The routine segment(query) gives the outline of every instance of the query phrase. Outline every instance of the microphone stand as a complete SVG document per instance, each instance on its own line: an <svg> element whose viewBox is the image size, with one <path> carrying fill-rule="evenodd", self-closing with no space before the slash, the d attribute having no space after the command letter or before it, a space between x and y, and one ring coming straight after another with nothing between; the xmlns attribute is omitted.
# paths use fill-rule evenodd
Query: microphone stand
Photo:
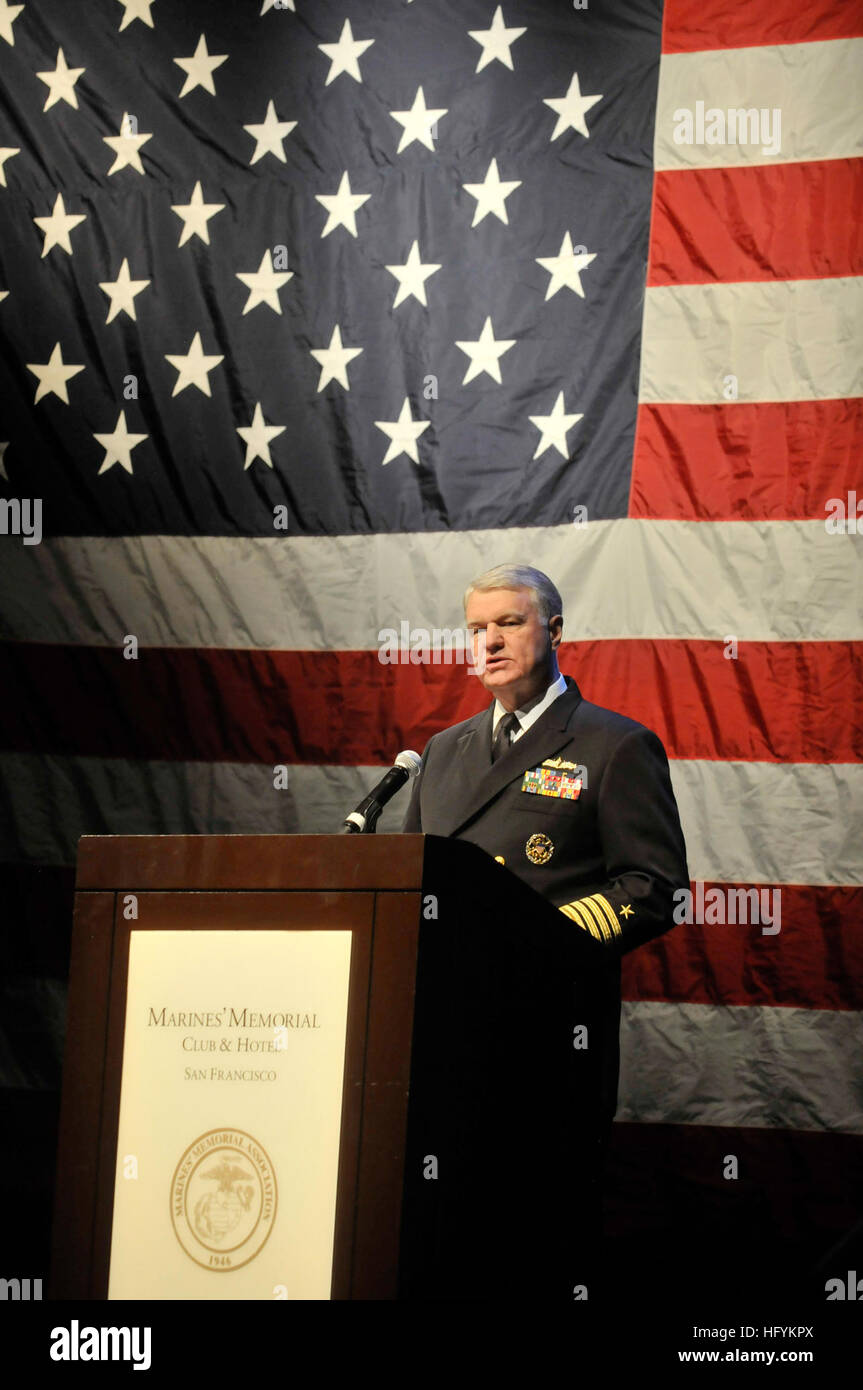
<svg viewBox="0 0 863 1390"><path fill-rule="evenodd" d="M341 833L354 834L372 834L376 832L376 826L383 807L377 802L372 802L365 814L355 811L351 813L346 819Z"/></svg>
<svg viewBox="0 0 863 1390"><path fill-rule="evenodd" d="M398 790L419 773L421 761L419 755L409 749L399 754L394 765L350 814L344 820L342 833L357 833L374 834L378 819L385 805L391 800Z"/></svg>

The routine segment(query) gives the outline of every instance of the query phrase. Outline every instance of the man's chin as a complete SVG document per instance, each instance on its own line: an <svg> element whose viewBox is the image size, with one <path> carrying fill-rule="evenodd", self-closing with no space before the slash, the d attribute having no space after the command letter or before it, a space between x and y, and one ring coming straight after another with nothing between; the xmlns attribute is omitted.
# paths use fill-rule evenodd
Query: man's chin
<svg viewBox="0 0 863 1390"><path fill-rule="evenodd" d="M497 667L489 668L487 665L481 676L482 684L486 689L498 694L506 690L508 686L517 684L517 675L514 674L511 663L507 662Z"/></svg>

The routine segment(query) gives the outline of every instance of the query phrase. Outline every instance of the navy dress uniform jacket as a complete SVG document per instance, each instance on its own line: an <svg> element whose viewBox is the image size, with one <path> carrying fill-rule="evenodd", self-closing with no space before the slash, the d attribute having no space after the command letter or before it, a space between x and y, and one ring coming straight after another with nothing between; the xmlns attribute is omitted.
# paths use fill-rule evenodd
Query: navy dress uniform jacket
<svg viewBox="0 0 863 1390"><path fill-rule="evenodd" d="M605 999L603 1113L609 1121L616 1106L620 1001L620 956L672 927L675 890L689 887L685 846L664 748L655 734L637 722L584 700L573 678L566 677L567 689L495 763L490 759L494 702L484 712L432 736L423 753L421 771L414 784L403 830L465 839L479 846L566 915L601 946L600 982ZM555 794L562 781L567 794Z"/></svg>
<svg viewBox="0 0 863 1390"><path fill-rule="evenodd" d="M490 760L493 707L433 736L426 747L403 828L404 832L423 832L469 840L493 856L617 956L661 934L673 924L674 890L689 887L685 847L664 748L657 736L638 722L585 701L573 679L567 676L567 689L495 763ZM555 762L565 762L570 794L544 794L525 787L525 774L534 771L533 785L543 777L554 787ZM583 769L580 789L574 769Z"/></svg>

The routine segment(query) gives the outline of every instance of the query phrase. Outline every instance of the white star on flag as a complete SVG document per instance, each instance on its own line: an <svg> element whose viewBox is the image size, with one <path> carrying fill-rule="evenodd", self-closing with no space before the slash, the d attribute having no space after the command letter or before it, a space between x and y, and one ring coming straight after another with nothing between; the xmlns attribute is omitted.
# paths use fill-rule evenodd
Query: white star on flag
<svg viewBox="0 0 863 1390"><path fill-rule="evenodd" d="M285 431L286 426L269 426L265 424L260 401L255 406L252 424L246 427L235 427L246 445L246 452L244 470L248 469L255 460L259 458L269 467L273 467L269 446L270 441Z"/></svg>
<svg viewBox="0 0 863 1390"><path fill-rule="evenodd" d="M143 176L145 172L140 158L139 149L152 138L152 134L133 134L133 124L134 118L130 118L129 113L124 113L120 126L120 132L117 136L103 137L103 141L115 152L115 162L108 171L108 177L129 165Z"/></svg>
<svg viewBox="0 0 863 1390"><path fill-rule="evenodd" d="M265 120L261 123L244 125L243 127L256 141L256 148L250 159L250 165L255 164L269 152L285 164L284 140L297 125L296 121L279 121L276 113L274 101L269 100Z"/></svg>
<svg viewBox="0 0 863 1390"><path fill-rule="evenodd" d="M420 435L429 427L430 421L413 421L409 400L406 396L398 419L398 421L374 421L376 426L391 439L382 462L384 466L402 453L406 453L414 463L419 464L417 441Z"/></svg>
<svg viewBox="0 0 863 1390"><path fill-rule="evenodd" d="M4 38L10 45L14 46L14 37L12 25L24 9L24 4L10 5L7 0L0 0L0 37Z"/></svg>
<svg viewBox="0 0 863 1390"><path fill-rule="evenodd" d="M340 225L345 227L353 237L357 237L356 212L371 196L370 194L352 194L348 174L346 170L341 179L338 191L335 195L315 195L315 199L325 208L328 214L328 219L321 233L322 239Z"/></svg>
<svg viewBox="0 0 863 1390"><path fill-rule="evenodd" d="M49 394L55 394L68 405L69 401L67 386L67 381L85 369L83 364L64 364L60 345L57 341L47 364L26 364L28 370L38 377L39 383L35 397L34 404Z"/></svg>
<svg viewBox="0 0 863 1390"><path fill-rule="evenodd" d="M558 119L550 139L554 142L564 131L573 128L589 139L589 133L585 119L586 112L602 99L603 94L582 96L577 72L574 72L566 95L562 98L544 99L544 103L557 113Z"/></svg>
<svg viewBox="0 0 863 1390"><path fill-rule="evenodd" d="M267 305L281 316L282 310L278 295L280 289L294 276L292 271L274 271L271 252L269 248L264 254L257 271L249 273L236 273L236 277L251 291L243 310L243 316L259 305Z"/></svg>
<svg viewBox="0 0 863 1390"><path fill-rule="evenodd" d="M77 110L78 106L77 95L74 89L78 78L87 70L83 68L70 69L67 65L63 49L58 48L56 70L36 72L36 76L50 88L42 112L47 111L61 99Z"/></svg>
<svg viewBox="0 0 863 1390"><path fill-rule="evenodd" d="M347 364L363 352L362 348L345 348L342 344L340 326L336 323L328 348L314 349L309 351L321 367L321 373L317 389L319 393L331 380L337 380L346 390L350 389L347 371Z"/></svg>
<svg viewBox="0 0 863 1390"><path fill-rule="evenodd" d="M421 263L418 242L414 240L406 262L402 265L388 265L384 267L400 282L392 307L397 307L412 294L421 304L427 307L425 280L441 268L441 264Z"/></svg>
<svg viewBox="0 0 863 1390"><path fill-rule="evenodd" d="M106 323L110 323L121 312L125 312L136 322L135 296L152 283L149 279L141 280L132 280L130 276L128 260L124 258L116 282L100 282L99 286L109 297L111 301Z"/></svg>
<svg viewBox="0 0 863 1390"><path fill-rule="evenodd" d="M418 86L412 109L404 111L392 111L388 114L404 127L396 153L400 153L414 141L419 141L430 150L434 151L432 127L436 126L437 120L447 114L448 108L434 109L426 107L422 86Z"/></svg>
<svg viewBox="0 0 863 1390"><path fill-rule="evenodd" d="M556 448L564 458L569 458L566 439L566 432L583 417L583 413L565 414L564 395L562 389L558 394L551 413L545 416L537 415L528 417L533 425L542 433L533 456L534 460L550 447Z"/></svg>
<svg viewBox="0 0 863 1390"><path fill-rule="evenodd" d="M329 85L340 73L346 73L351 76L358 82L362 82L358 59L375 41L371 40L354 40L350 21L346 18L338 43L322 43L317 45L330 60L331 66L324 85Z"/></svg>
<svg viewBox="0 0 863 1390"><path fill-rule="evenodd" d="M181 99L197 87L201 86L212 95L216 95L213 72L226 61L229 55L210 55L208 51L205 36L201 34L194 55L187 58L177 58L173 60L186 74L186 79L179 95Z"/></svg>
<svg viewBox="0 0 863 1390"><path fill-rule="evenodd" d="M208 204L203 201L202 185L199 180L195 186L189 203L185 205L171 205L172 209L184 223L178 244L178 248L183 246L191 237L196 235L207 244L210 244L208 225L209 219L225 208L226 204Z"/></svg>
<svg viewBox="0 0 863 1390"><path fill-rule="evenodd" d="M196 332L186 355L165 355L166 359L178 372L178 377L172 392L172 397L193 384L208 397L212 396L208 376L209 372L224 360L223 355L206 356L203 352L200 332Z"/></svg>
<svg viewBox="0 0 863 1390"><path fill-rule="evenodd" d="M502 15L502 6L497 6L491 26L488 30L468 31L469 35L483 48L477 64L476 73L496 59L500 61L511 70L513 70L513 62L510 50L512 44L527 31L524 27L506 29Z"/></svg>
<svg viewBox="0 0 863 1390"><path fill-rule="evenodd" d="M457 341L456 346L470 357L471 361L466 371L462 384L467 384L483 372L488 373L498 384L502 384L501 379L499 358L515 344L516 340L495 340L491 318L487 316L479 339L474 341Z"/></svg>
<svg viewBox="0 0 863 1390"><path fill-rule="evenodd" d="M0 186L7 187L6 176L4 167L7 160L19 154L21 149L18 147L2 147L0 150Z"/></svg>
<svg viewBox="0 0 863 1390"><path fill-rule="evenodd" d="M42 256L43 260L55 246L59 246L68 254L72 254L70 232L86 219L87 214L75 215L66 213L64 199L58 192L51 216L36 217L32 219L45 235Z"/></svg>
<svg viewBox="0 0 863 1390"><path fill-rule="evenodd" d="M521 181L500 181L497 162L493 157L490 163L483 183L462 185L467 192L478 201L471 226L476 227L488 214L492 213L508 226L508 218L505 203L506 198L521 185Z"/></svg>
<svg viewBox="0 0 863 1390"><path fill-rule="evenodd" d="M93 433L93 437L105 450L105 456L98 471L97 477L109 470L113 465L119 463L122 468L131 475L133 471L131 459L131 450L150 436L146 434L130 433L127 428L124 410L120 410L114 432L110 434Z"/></svg>
<svg viewBox="0 0 863 1390"><path fill-rule="evenodd" d="M6 451L9 446L9 441L0 443L0 475L5 481L9 481L4 462L4 458Z"/></svg>
<svg viewBox="0 0 863 1390"><path fill-rule="evenodd" d="M558 256L552 257L535 258L542 267L547 270L551 277L545 296L547 302L561 287L568 287L581 297L585 298L579 274L596 259L596 253L587 253L582 247L574 250L570 234L567 230L564 236Z"/></svg>
<svg viewBox="0 0 863 1390"><path fill-rule="evenodd" d="M120 33L138 18L150 28L155 28L151 13L151 8L155 0L117 0L124 5L124 13L119 27Z"/></svg>

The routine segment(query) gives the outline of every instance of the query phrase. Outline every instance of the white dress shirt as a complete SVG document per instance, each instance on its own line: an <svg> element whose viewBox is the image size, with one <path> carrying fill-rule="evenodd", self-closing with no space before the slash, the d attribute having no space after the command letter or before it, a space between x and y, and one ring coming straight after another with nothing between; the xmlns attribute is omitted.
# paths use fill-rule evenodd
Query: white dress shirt
<svg viewBox="0 0 863 1390"><path fill-rule="evenodd" d="M519 731L513 734L510 741L514 743L532 726L558 697L566 692L567 687L564 675L559 675L540 699L532 703L525 709L517 709L513 711L519 722ZM496 732L499 721L508 712L496 698L493 717L492 740Z"/></svg>

